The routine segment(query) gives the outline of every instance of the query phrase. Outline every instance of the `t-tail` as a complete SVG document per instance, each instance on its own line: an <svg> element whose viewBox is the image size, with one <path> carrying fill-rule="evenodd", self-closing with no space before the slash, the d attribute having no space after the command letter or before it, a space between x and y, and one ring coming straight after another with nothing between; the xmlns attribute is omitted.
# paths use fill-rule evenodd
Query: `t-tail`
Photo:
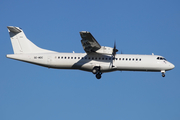
<svg viewBox="0 0 180 120"><path fill-rule="evenodd" d="M36 53L51 53L55 51L51 51L49 50L43 49L37 46L28 39L24 33L23 30L18 27L10 26L6 27L8 28L9 33L13 49L15 55L16 54L21 54Z"/></svg>

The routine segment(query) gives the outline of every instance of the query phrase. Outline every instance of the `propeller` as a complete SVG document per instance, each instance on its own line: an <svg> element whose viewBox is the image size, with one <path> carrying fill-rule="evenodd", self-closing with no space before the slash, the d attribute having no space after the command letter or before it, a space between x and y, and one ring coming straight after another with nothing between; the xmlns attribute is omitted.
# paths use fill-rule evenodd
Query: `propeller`
<svg viewBox="0 0 180 120"><path fill-rule="evenodd" d="M116 40L114 43L114 46L112 54L112 55L114 59L117 51L118 53L118 50L116 48Z"/></svg>
<svg viewBox="0 0 180 120"><path fill-rule="evenodd" d="M114 47L112 53L112 63L111 61L112 67L114 67L113 62L115 59L116 52L118 52L118 50L116 48L116 40L114 43Z"/></svg>

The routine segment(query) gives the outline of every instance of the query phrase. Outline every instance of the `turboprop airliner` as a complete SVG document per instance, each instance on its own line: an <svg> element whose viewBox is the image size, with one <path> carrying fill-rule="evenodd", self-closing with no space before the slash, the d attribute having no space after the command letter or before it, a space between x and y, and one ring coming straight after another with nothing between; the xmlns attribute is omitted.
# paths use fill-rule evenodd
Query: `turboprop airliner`
<svg viewBox="0 0 180 120"><path fill-rule="evenodd" d="M101 46L92 35L90 32L86 31L82 31L81 30L80 35L82 39L81 42L85 53L74 53L76 52L69 53L65 53L53 51L45 49L43 49L37 46L28 39L27 38L21 28L12 26L7 26L10 37L14 53L15 54L6 54L7 58L9 58L38 65L49 68L62 69L73 69L86 71L91 72L95 75L97 79L100 79L103 73L115 71L143 71L160 72L162 73L162 77L165 77L165 72L174 68L175 66L171 63L166 60L163 56L157 55L151 54L153 55L144 55L122 54L115 54L119 51L116 49L116 45L114 42L114 46L113 48L111 47Z"/></svg>

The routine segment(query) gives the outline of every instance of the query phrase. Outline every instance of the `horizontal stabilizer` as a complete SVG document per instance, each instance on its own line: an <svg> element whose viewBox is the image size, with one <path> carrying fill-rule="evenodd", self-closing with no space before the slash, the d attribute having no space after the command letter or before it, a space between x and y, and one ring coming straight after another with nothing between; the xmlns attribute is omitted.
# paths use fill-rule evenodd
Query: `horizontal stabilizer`
<svg viewBox="0 0 180 120"><path fill-rule="evenodd" d="M18 33L20 33L22 30L20 28L11 26L6 27L8 28L9 32Z"/></svg>

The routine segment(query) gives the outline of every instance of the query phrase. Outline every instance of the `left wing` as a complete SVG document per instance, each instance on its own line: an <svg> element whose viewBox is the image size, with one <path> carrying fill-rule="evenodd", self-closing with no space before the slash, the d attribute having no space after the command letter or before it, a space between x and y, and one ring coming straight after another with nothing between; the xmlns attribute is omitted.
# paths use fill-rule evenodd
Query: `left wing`
<svg viewBox="0 0 180 120"><path fill-rule="evenodd" d="M92 35L90 32L86 31L81 31L80 33L82 40L81 41L83 48L87 54L88 53L95 52L101 48L101 46L100 45Z"/></svg>

